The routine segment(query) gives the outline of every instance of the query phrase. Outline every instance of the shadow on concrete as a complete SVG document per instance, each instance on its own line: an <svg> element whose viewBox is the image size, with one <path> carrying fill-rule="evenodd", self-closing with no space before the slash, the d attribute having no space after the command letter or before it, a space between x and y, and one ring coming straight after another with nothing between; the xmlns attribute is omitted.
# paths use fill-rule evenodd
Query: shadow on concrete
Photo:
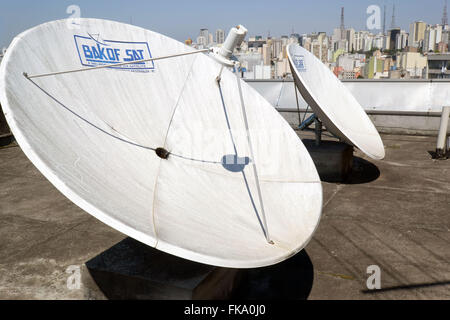
<svg viewBox="0 0 450 320"><path fill-rule="evenodd" d="M450 151L446 153L442 154L439 154L435 151L428 151L428 152L432 159L439 160L445 160L449 159L450 155Z"/></svg>
<svg viewBox="0 0 450 320"><path fill-rule="evenodd" d="M10 130L5 118L5 116L4 116L1 104L0 105L0 135L3 135L10 134Z"/></svg>
<svg viewBox="0 0 450 320"><path fill-rule="evenodd" d="M98 287L94 290L101 293L108 299L178 299L182 300L195 299L216 299L220 300L229 298L238 279L239 269L221 268L191 261L160 251L128 237L85 263L92 279Z"/></svg>
<svg viewBox="0 0 450 320"><path fill-rule="evenodd" d="M346 184L361 184L368 183L374 181L378 179L380 175L380 171L377 166L370 162L366 160L359 157L353 157L353 162L351 171L347 177L348 178L341 183Z"/></svg>
<svg viewBox="0 0 450 320"><path fill-rule="evenodd" d="M305 299L309 296L313 282L313 265L305 250L287 260L273 266L251 269L236 269L216 267L187 260L162 252L130 238L126 238L120 242L85 263L89 276L83 280L84 284L90 288L93 296L102 296L108 299L154 299L169 300L173 299L186 300L225 300L242 299L246 300L263 299L267 300L282 299L289 299L294 300Z"/></svg>
<svg viewBox="0 0 450 320"><path fill-rule="evenodd" d="M11 134L7 134L1 135L0 133L0 147L4 147L10 145L14 140L14 136Z"/></svg>
<svg viewBox="0 0 450 320"><path fill-rule="evenodd" d="M6 146L13 142L14 138L10 131L9 127L7 123L2 109L1 104L0 105L0 147Z"/></svg>
<svg viewBox="0 0 450 320"><path fill-rule="evenodd" d="M308 151L313 161L321 180L325 182L338 183L344 181L351 171L352 169L353 147L345 143L328 140L323 140L320 145L316 145L316 141L311 139L301 139L304 145Z"/></svg>
<svg viewBox="0 0 450 320"><path fill-rule="evenodd" d="M291 300L303 300L307 299L312 289L314 273L313 265L306 251L302 250L301 252L289 259L275 265L261 268L242 270L241 280L239 284L232 295L232 299L257 300L255 299L268 300L288 299Z"/></svg>
<svg viewBox="0 0 450 320"><path fill-rule="evenodd" d="M424 283L415 284L407 285L403 285L384 288L379 289L367 290L363 290L360 292L367 294L374 294L382 292L390 291L405 290L417 289L430 287L441 286L445 286L450 285L450 281L440 281L442 282Z"/></svg>

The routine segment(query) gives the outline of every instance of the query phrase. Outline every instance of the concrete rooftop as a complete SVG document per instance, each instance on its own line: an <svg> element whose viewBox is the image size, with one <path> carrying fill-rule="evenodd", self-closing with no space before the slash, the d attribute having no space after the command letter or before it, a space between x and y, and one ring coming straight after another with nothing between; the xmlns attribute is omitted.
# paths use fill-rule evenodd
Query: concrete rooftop
<svg viewBox="0 0 450 320"><path fill-rule="evenodd" d="M324 183L324 204L322 220L313 239L305 250L312 263L314 276L309 299L450 299L450 161L433 161L428 152L435 149L436 137L383 135L383 139L386 149L386 158L382 161L370 160L357 151L353 177L346 184ZM71 265L81 265L126 237L87 214L60 194L35 168L16 144L0 148L0 299L90 299L84 290L69 290L66 285L67 277L66 269ZM381 291L367 291L366 282L368 275L365 270L371 265L378 265L381 270Z"/></svg>

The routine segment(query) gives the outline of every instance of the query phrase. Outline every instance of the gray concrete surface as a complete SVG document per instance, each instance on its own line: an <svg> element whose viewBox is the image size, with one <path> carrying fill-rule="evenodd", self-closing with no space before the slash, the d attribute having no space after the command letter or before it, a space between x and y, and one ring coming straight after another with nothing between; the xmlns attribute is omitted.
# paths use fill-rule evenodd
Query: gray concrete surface
<svg viewBox="0 0 450 320"><path fill-rule="evenodd" d="M324 206L322 219L316 234L305 250L312 262L314 277L309 299L450 299L450 160L442 161L432 160L428 152L435 149L436 137L383 135L383 139L386 149L386 158L382 161L369 160L358 151L354 153L359 162L354 171L355 177L346 183L338 184L324 182ZM15 144L0 148L0 299L83 299L96 298L86 288L68 289L67 280L71 274L65 272L70 265L79 266L84 273L81 265L126 237L100 222L74 205L57 191L35 168ZM381 270L381 291L367 291L366 282L368 275L366 271L369 265L378 265Z"/></svg>

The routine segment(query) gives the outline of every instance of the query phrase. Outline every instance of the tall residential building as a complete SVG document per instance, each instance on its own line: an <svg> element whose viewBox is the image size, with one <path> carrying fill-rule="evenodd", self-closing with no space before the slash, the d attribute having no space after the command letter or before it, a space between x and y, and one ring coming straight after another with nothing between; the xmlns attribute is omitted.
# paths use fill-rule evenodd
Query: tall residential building
<svg viewBox="0 0 450 320"><path fill-rule="evenodd" d="M427 67L427 75L429 79L437 79L441 78L450 79L450 54L428 54L427 57L428 62Z"/></svg>
<svg viewBox="0 0 450 320"><path fill-rule="evenodd" d="M437 51L440 53L447 53L448 51L448 44L443 42L440 42L437 46Z"/></svg>
<svg viewBox="0 0 450 320"><path fill-rule="evenodd" d="M263 64L266 66L270 66L271 62L271 45L266 43L267 44L263 44L262 49Z"/></svg>
<svg viewBox="0 0 450 320"><path fill-rule="evenodd" d="M210 38L209 30L205 28L201 29L200 30L199 37L203 37L205 40L205 44L203 45L207 46L209 44ZM197 43L199 43L198 40Z"/></svg>
<svg viewBox="0 0 450 320"><path fill-rule="evenodd" d="M295 42L300 43L301 43L301 36L297 33L293 33L290 35L291 43Z"/></svg>
<svg viewBox="0 0 450 320"><path fill-rule="evenodd" d="M348 51L351 52L354 50L355 50L355 30L352 28L346 30L346 38L348 42Z"/></svg>
<svg viewBox="0 0 450 320"><path fill-rule="evenodd" d="M199 35L201 36L198 36L196 40L198 41L196 41L197 45L198 45L202 47L206 47L207 45L207 39L203 36Z"/></svg>
<svg viewBox="0 0 450 320"><path fill-rule="evenodd" d="M262 48L263 46L266 42L266 40L263 40L261 36L256 36L254 37L250 37L248 41L248 47L251 51L251 48L258 49L258 48Z"/></svg>
<svg viewBox="0 0 450 320"><path fill-rule="evenodd" d="M319 44L319 49L318 58L323 62L327 62L328 60L328 45L329 39L325 32L319 32L317 39L317 40Z"/></svg>
<svg viewBox="0 0 450 320"><path fill-rule="evenodd" d="M385 35L382 33L380 33L372 37L372 48L377 48L385 50L388 49L389 43L389 35ZM367 41L369 41L368 39Z"/></svg>
<svg viewBox="0 0 450 320"><path fill-rule="evenodd" d="M355 33L355 51L362 51L364 52L369 51L373 48L374 36L374 35L367 31L360 31ZM377 48L381 48L379 47L377 46Z"/></svg>
<svg viewBox="0 0 450 320"><path fill-rule="evenodd" d="M442 36L443 26L441 25L435 25L433 26L427 26L425 31L424 38L423 51L426 52L433 51L437 50L438 45L442 40Z"/></svg>
<svg viewBox="0 0 450 320"><path fill-rule="evenodd" d="M409 40L408 40L410 48L411 47L413 47L418 48L423 46L423 42L425 37L425 32L427 24L425 22L421 21L417 21L411 24L410 25Z"/></svg>
<svg viewBox="0 0 450 320"><path fill-rule="evenodd" d="M408 39L409 35L405 30L401 30L401 31L397 38L396 44L396 48L397 50L401 50L408 46Z"/></svg>
<svg viewBox="0 0 450 320"><path fill-rule="evenodd" d="M220 29L217 29L215 32L215 41L217 44L221 44L223 43L225 38L225 34L224 30Z"/></svg>
<svg viewBox="0 0 450 320"><path fill-rule="evenodd" d="M311 46L312 38L305 34L303 36L302 34L301 41L301 46L303 46L306 50L311 51Z"/></svg>
<svg viewBox="0 0 450 320"><path fill-rule="evenodd" d="M291 72L288 59L283 59L281 60L276 62L275 67L276 68L275 73L275 77L278 78L282 78Z"/></svg>
<svg viewBox="0 0 450 320"><path fill-rule="evenodd" d="M389 45L387 49L392 50L393 50L397 49L397 45L398 37L399 37L401 33L401 29L399 28L394 28L388 31L389 39Z"/></svg>
<svg viewBox="0 0 450 320"><path fill-rule="evenodd" d="M447 46L447 51L450 47L450 30L448 29L447 29L443 31L442 36L442 43Z"/></svg>
<svg viewBox="0 0 450 320"><path fill-rule="evenodd" d="M273 58L278 58L282 50L283 45L282 40L278 39L272 39L271 52Z"/></svg>
<svg viewBox="0 0 450 320"><path fill-rule="evenodd" d="M283 46L287 46L290 42L290 38L286 35L282 35L280 39L282 43Z"/></svg>
<svg viewBox="0 0 450 320"><path fill-rule="evenodd" d="M410 77L415 78L421 78L423 73L424 68L426 68L427 64L427 58L418 52L403 52L398 53L396 61L397 68L408 73Z"/></svg>
<svg viewBox="0 0 450 320"><path fill-rule="evenodd" d="M336 42L342 39L341 35L341 31L340 28L336 28L333 30L332 41L335 42Z"/></svg>

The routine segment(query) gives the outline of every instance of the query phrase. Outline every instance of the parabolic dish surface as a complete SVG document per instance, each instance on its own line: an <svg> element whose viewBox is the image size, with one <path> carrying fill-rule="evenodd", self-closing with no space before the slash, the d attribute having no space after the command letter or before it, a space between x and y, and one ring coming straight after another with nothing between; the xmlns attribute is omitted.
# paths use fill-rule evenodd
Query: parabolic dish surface
<svg viewBox="0 0 450 320"><path fill-rule="evenodd" d="M17 36L8 49L0 67L0 100L9 125L24 153L50 182L75 204L110 226L152 247L191 260L219 266L247 268L275 264L295 254L307 244L319 223L322 206L322 188L315 166L307 151L295 133L268 102L240 79L254 151L254 158L230 169L223 166L222 159L234 154L243 159L250 156L239 96L236 76L227 69L222 71L220 86L215 80L222 66L203 53L124 66L34 78L30 75L130 61L194 51L194 49L163 35L131 25L98 19L80 19L74 23L62 20L42 24ZM251 166L256 163L271 243L266 242L260 221L262 210L258 201L256 183ZM165 148L171 154L164 160L155 153L155 148Z"/></svg>
<svg viewBox="0 0 450 320"><path fill-rule="evenodd" d="M287 49L289 60L296 85L305 100L313 110L314 112L330 131L348 143L355 146L372 158L377 159L383 159L385 155L384 145L377 130L361 106L351 93L331 71L317 58L311 53L304 48L297 44L290 44Z"/></svg>

